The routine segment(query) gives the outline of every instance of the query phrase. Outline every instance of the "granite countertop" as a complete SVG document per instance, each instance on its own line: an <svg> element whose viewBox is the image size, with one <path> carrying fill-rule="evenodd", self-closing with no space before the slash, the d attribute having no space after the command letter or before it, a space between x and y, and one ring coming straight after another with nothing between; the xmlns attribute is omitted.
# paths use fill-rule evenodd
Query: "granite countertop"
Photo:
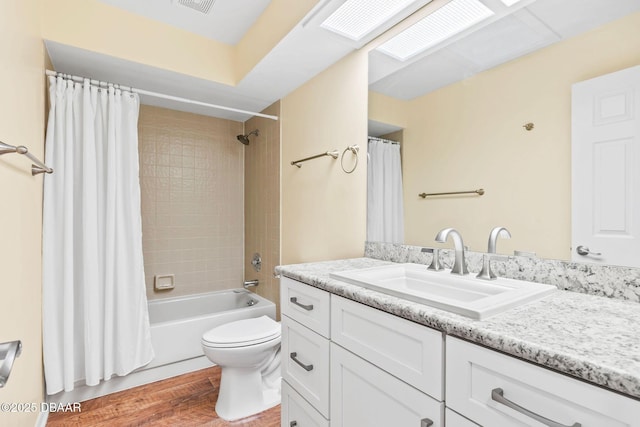
<svg viewBox="0 0 640 427"><path fill-rule="evenodd" d="M280 266L276 268L277 273L290 278L407 319L535 363L633 397L640 400L640 306L637 302L620 300L560 290L540 300L523 305L479 321L346 283L329 277L331 272L388 265L393 263L370 258L356 258L352 259Z"/></svg>

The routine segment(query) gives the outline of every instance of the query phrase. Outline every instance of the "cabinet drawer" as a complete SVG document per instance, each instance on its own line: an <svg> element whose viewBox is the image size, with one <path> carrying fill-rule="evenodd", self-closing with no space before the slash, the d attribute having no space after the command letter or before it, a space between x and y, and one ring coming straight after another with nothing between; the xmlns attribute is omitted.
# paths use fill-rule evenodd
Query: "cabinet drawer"
<svg viewBox="0 0 640 427"><path fill-rule="evenodd" d="M440 332L404 319L332 294L331 330L332 340L395 376L438 400L443 400L443 345L444 335Z"/></svg>
<svg viewBox="0 0 640 427"><path fill-rule="evenodd" d="M445 423L446 427L480 427L476 424L448 408L445 408Z"/></svg>
<svg viewBox="0 0 640 427"><path fill-rule="evenodd" d="M281 427L329 427L329 422L319 413L290 386L283 380L282 385L281 416Z"/></svg>
<svg viewBox="0 0 640 427"><path fill-rule="evenodd" d="M329 341L286 316L282 316L282 336L281 353L282 375L284 379L325 417L328 418L329 400Z"/></svg>
<svg viewBox="0 0 640 427"><path fill-rule="evenodd" d="M640 426L640 402L509 356L451 337L447 337L446 376L447 385L446 400L448 407L483 426L513 426L546 425L535 420L535 416L524 412L528 411L565 426L597 427ZM500 402L499 389L505 401ZM515 408L510 402L520 406Z"/></svg>
<svg viewBox="0 0 640 427"><path fill-rule="evenodd" d="M331 427L391 427L442 427L444 404L432 398L332 342L331 347L331 381L333 385L331 397Z"/></svg>
<svg viewBox="0 0 640 427"><path fill-rule="evenodd" d="M324 337L329 338L330 293L282 276L281 283L281 312L289 317L306 326Z"/></svg>

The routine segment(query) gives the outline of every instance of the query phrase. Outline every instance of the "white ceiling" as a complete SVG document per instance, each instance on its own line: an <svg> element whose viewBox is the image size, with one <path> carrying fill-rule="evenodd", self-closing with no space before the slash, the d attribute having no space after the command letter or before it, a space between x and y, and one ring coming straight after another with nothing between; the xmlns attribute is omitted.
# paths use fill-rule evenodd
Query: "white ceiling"
<svg viewBox="0 0 640 427"><path fill-rule="evenodd" d="M623 16L640 9L640 0L521 0L521 6L512 8L517 11L503 18L479 25L460 35L444 47L437 47L404 63L375 51L370 54L370 89L399 99L410 99L463 79L517 57ZM285 96L308 80L358 47L349 41L319 26L329 11L341 5L341 0L322 0L244 79L235 86L229 86L49 41L46 45L54 67L58 71L244 110L259 111ZM200 13L172 4L173 0L99 0L106 3L227 43L237 42L269 3L269 0L217 0L209 15L220 21L216 26L189 15ZM251 115L229 112L141 96L142 103L240 121L246 121ZM498 0L481 0L491 7L502 3ZM374 133L385 132L378 123Z"/></svg>
<svg viewBox="0 0 640 427"><path fill-rule="evenodd" d="M393 97L406 100L421 96L444 86L470 77L476 74L559 41L576 35L640 10L640 0L537 0L514 12L483 26L477 26L455 38L449 44L432 49L405 64L373 50L370 55L369 82L371 90Z"/></svg>

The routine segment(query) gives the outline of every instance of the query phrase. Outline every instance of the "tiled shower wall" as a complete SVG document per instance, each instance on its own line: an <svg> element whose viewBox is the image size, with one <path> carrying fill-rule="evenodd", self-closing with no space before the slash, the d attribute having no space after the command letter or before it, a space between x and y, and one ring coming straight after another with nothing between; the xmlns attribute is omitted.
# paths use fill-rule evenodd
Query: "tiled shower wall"
<svg viewBox="0 0 640 427"><path fill-rule="evenodd" d="M243 123L148 106L141 106L139 122L139 144L141 173L143 242L147 296L151 299L190 294L240 287L243 279L244 191L244 146L235 139L243 130ZM175 290L154 291L154 275L175 274Z"/></svg>
<svg viewBox="0 0 640 427"><path fill-rule="evenodd" d="M245 131L249 132L255 129L259 129L260 137L251 137L250 145L245 148L245 280L258 279L260 284L254 291L277 304L279 314L279 281L274 276L274 267L280 264L280 122L264 118L255 117L245 122ZM260 272L256 272L251 264L252 255L257 252L262 256L262 267ZM280 103L278 102L265 109L262 113L280 116Z"/></svg>

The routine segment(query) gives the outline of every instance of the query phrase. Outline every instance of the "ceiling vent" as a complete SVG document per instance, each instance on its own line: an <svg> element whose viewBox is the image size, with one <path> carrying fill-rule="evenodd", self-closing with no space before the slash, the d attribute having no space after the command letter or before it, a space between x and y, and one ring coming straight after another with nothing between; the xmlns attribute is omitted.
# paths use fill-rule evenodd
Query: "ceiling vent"
<svg viewBox="0 0 640 427"><path fill-rule="evenodd" d="M216 0L174 0L176 4L189 8L204 14L208 14Z"/></svg>

